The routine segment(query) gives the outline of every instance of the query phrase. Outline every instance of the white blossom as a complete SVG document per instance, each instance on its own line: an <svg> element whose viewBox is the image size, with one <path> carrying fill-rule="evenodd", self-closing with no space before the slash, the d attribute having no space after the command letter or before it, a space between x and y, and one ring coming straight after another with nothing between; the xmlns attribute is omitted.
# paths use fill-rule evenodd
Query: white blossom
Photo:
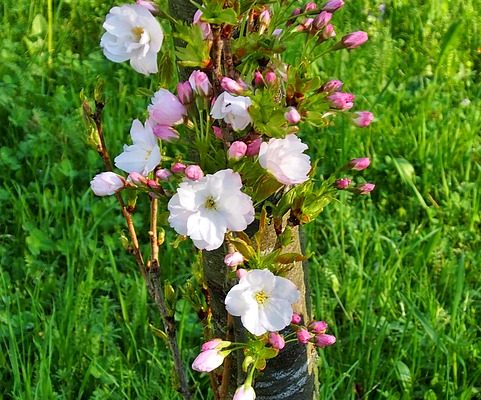
<svg viewBox="0 0 481 400"><path fill-rule="evenodd" d="M273 138L266 142L262 143L259 152L259 161L260 165L273 175L278 181L286 185L303 183L309 179L308 174L311 168L310 157L302 153L309 147L293 134L288 134L285 138L279 139Z"/></svg>
<svg viewBox="0 0 481 400"><path fill-rule="evenodd" d="M293 311L292 306L299 298L299 292L295 285L288 279L276 276L270 271L266 269L260 270L255 269L248 272L240 279L239 283L232 288L228 293L225 299L226 310L233 316L240 316L243 326L251 333L258 336L268 332L280 331L290 324Z"/></svg>
<svg viewBox="0 0 481 400"><path fill-rule="evenodd" d="M125 182L124 178L112 172L103 172L95 176L90 183L91 188L95 195L100 196L105 196L112 195L125 186Z"/></svg>
<svg viewBox="0 0 481 400"><path fill-rule="evenodd" d="M233 96L227 92L223 92L217 97L211 110L211 116L215 119L223 119L226 123L231 124L234 130L241 130L247 127L252 121L252 120L248 112L248 107L253 103L249 97L241 96Z"/></svg>
<svg viewBox="0 0 481 400"><path fill-rule="evenodd" d="M107 16L103 26L106 31L102 37L100 44L106 57L110 60L118 63L130 60L130 64L136 71L145 75L158 72L157 59L157 54L161 47L163 40L163 31L159 23L151 13L143 6L136 4L131 4L112 8Z"/></svg>
<svg viewBox="0 0 481 400"><path fill-rule="evenodd" d="M196 181L185 181L180 184L175 195L171 199L168 204L170 215L168 219L171 227L179 234L189 236L193 241L196 247L200 249L213 250L219 248L224 240L224 236L227 231L242 231L253 221L255 212L251 198L247 195L241 192L242 182L239 174L229 169L219 171L212 175L207 175Z"/></svg>
<svg viewBox="0 0 481 400"><path fill-rule="evenodd" d="M133 145L124 145L124 151L114 159L116 167L128 173L135 172L147 176L150 172L154 170L156 166L160 164L161 158L160 150L158 144L158 140L153 133L152 128L148 122L144 125L137 119L133 121L130 132L133 143Z"/></svg>

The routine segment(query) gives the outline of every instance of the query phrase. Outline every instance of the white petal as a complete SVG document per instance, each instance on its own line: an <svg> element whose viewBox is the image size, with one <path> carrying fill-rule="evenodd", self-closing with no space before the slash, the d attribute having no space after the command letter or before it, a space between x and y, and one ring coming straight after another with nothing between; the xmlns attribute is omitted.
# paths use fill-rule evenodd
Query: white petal
<svg viewBox="0 0 481 400"><path fill-rule="evenodd" d="M292 308L291 304L287 301L270 301L259 308L259 320L265 329L269 331L279 331L283 329L290 324L291 319L292 315Z"/></svg>
<svg viewBox="0 0 481 400"><path fill-rule="evenodd" d="M130 63L133 69L142 74L147 75L153 73L158 73L157 56L157 52L148 52L145 56L141 55L130 59Z"/></svg>

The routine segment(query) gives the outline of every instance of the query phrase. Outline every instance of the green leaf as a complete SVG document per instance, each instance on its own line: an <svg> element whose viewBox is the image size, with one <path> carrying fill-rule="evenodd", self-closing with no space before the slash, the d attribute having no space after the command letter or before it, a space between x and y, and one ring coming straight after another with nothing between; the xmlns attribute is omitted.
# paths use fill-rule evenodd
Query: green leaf
<svg viewBox="0 0 481 400"><path fill-rule="evenodd" d="M306 260L308 258L298 253L285 253L280 255L276 258L276 262L282 264L289 264Z"/></svg>

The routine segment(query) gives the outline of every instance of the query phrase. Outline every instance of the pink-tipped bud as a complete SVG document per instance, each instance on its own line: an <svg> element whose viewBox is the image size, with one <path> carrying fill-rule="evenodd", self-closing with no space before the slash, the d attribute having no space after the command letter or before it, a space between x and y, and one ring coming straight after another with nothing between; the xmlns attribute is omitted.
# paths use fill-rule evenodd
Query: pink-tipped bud
<svg viewBox="0 0 481 400"><path fill-rule="evenodd" d="M167 181L172 175L171 171L165 168L164 168L156 171L156 176L159 180L163 181Z"/></svg>
<svg viewBox="0 0 481 400"><path fill-rule="evenodd" d="M314 21L314 18L306 18L302 23L302 29L299 30L302 31L310 29Z"/></svg>
<svg viewBox="0 0 481 400"><path fill-rule="evenodd" d="M254 76L254 82L255 86L260 87L262 87L264 84L264 79L260 71L255 71Z"/></svg>
<svg viewBox="0 0 481 400"><path fill-rule="evenodd" d="M240 268L242 269L237 269L236 272L236 277L240 280L245 276L247 275L248 271L244 269Z"/></svg>
<svg viewBox="0 0 481 400"><path fill-rule="evenodd" d="M320 39L323 40L327 40L336 36L336 33L333 25L329 23L326 26L322 32L320 36Z"/></svg>
<svg viewBox="0 0 481 400"><path fill-rule="evenodd" d="M155 180L149 179L147 181L147 186L152 189L157 190L155 189L160 189L161 187Z"/></svg>
<svg viewBox="0 0 481 400"><path fill-rule="evenodd" d="M354 103L355 96L350 93L339 92L335 92L326 97L331 107L337 109L341 111L346 111L353 107Z"/></svg>
<svg viewBox="0 0 481 400"><path fill-rule="evenodd" d="M357 31L344 36L341 40L340 43L341 46L347 49L353 49L358 47L365 43L368 39L368 35L366 32L362 31Z"/></svg>
<svg viewBox="0 0 481 400"><path fill-rule="evenodd" d="M179 82L177 86L177 95L181 103L185 105L190 104L193 100L193 91L191 86L189 82L185 81L186 82Z"/></svg>
<svg viewBox="0 0 481 400"><path fill-rule="evenodd" d="M325 333L328 327L328 324L324 321L312 321L309 325L309 330L314 333L317 334Z"/></svg>
<svg viewBox="0 0 481 400"><path fill-rule="evenodd" d="M363 195L368 194L373 191L376 185L372 183L364 183L357 187L356 190L357 193Z"/></svg>
<svg viewBox="0 0 481 400"><path fill-rule="evenodd" d="M327 93L333 93L341 90L343 86L343 82L339 80L330 80L322 85L320 88L321 91Z"/></svg>
<svg viewBox="0 0 481 400"><path fill-rule="evenodd" d="M204 174L200 166L196 165L190 165L185 168L184 173L186 177L187 178L191 180L196 181L200 179L204 176Z"/></svg>
<svg viewBox="0 0 481 400"><path fill-rule="evenodd" d="M292 11L291 15L294 16L296 16L302 13L302 12L301 8L296 8Z"/></svg>
<svg viewBox="0 0 481 400"><path fill-rule="evenodd" d="M212 33L210 24L203 21L202 20L201 18L203 14L201 10L197 10L194 15L193 20L193 25L197 25L199 26L201 30L203 35L203 39L212 39Z"/></svg>
<svg viewBox="0 0 481 400"><path fill-rule="evenodd" d="M281 350L285 347L285 341L283 336L276 332L270 332L269 335L269 342L274 349Z"/></svg>
<svg viewBox="0 0 481 400"><path fill-rule="evenodd" d="M312 11L317 9L317 4L313 2L310 2L305 5L304 12L307 12Z"/></svg>
<svg viewBox="0 0 481 400"><path fill-rule="evenodd" d="M221 86L224 90L234 94L242 94L244 91L244 87L233 79L227 77L223 77L221 81Z"/></svg>
<svg viewBox="0 0 481 400"><path fill-rule="evenodd" d="M186 165L179 162L175 162L171 167L171 171L174 173L182 173L185 171L186 167Z"/></svg>
<svg viewBox="0 0 481 400"><path fill-rule="evenodd" d="M256 396L255 392L252 386L247 384L244 384L237 388L232 399L233 400L255 400Z"/></svg>
<svg viewBox="0 0 481 400"><path fill-rule="evenodd" d="M153 132L156 136L162 140L167 141L171 141L177 139L178 139L179 135L177 131L173 128L171 126L161 125L155 125L153 128Z"/></svg>
<svg viewBox="0 0 481 400"><path fill-rule="evenodd" d="M223 139L223 135L222 130L221 128L216 126L212 126L213 132L214 130L214 134L218 139L222 140Z"/></svg>
<svg viewBox="0 0 481 400"><path fill-rule="evenodd" d="M100 196L105 196L112 195L124 188L126 182L124 178L112 172L103 172L95 176L90 183L91 188L95 195Z"/></svg>
<svg viewBox="0 0 481 400"><path fill-rule="evenodd" d="M293 313L291 318L291 322L292 324L296 324L296 325L301 323L302 319L300 315L296 313Z"/></svg>
<svg viewBox="0 0 481 400"><path fill-rule="evenodd" d="M236 251L237 252L230 253L225 256L224 261L225 265L229 267L236 267L244 262L244 258L242 254L241 253Z"/></svg>
<svg viewBox="0 0 481 400"><path fill-rule="evenodd" d="M324 334L320 334L315 336L315 343L317 347L323 348L332 345L336 343L336 337L332 335Z"/></svg>
<svg viewBox="0 0 481 400"><path fill-rule="evenodd" d="M224 352L221 352L217 349L212 349L210 350L202 351L195 359L192 365L192 369L199 372L210 372L219 367L223 362L225 357Z"/></svg>
<svg viewBox="0 0 481 400"><path fill-rule="evenodd" d="M191 74L189 78L189 82L193 91L197 94L204 97L210 97L213 91L212 86L209 80L207 75L203 72L199 70L194 70Z"/></svg>
<svg viewBox="0 0 481 400"><path fill-rule="evenodd" d="M228 158L231 159L237 160L245 156L245 155L247 151L247 144L241 141L236 141L231 144L231 145L228 150Z"/></svg>
<svg viewBox="0 0 481 400"><path fill-rule="evenodd" d="M284 116L288 123L292 124L296 124L301 120L301 116L297 110L297 109L293 107L289 107L288 111L284 114Z"/></svg>
<svg viewBox="0 0 481 400"><path fill-rule="evenodd" d="M339 8L343 7L344 3L344 1L342 0L330 0L323 6L322 10L327 11L332 13L339 9Z"/></svg>
<svg viewBox="0 0 481 400"><path fill-rule="evenodd" d="M269 27L271 19L271 17L270 13L268 9L264 9L259 15L259 33L261 34Z"/></svg>
<svg viewBox="0 0 481 400"><path fill-rule="evenodd" d="M248 142L247 147L246 156L255 156L259 154L260 148L262 143L262 139L260 137L253 140L249 143Z"/></svg>
<svg viewBox="0 0 481 400"><path fill-rule="evenodd" d="M359 127L364 128L370 125L374 119L374 117L372 113L368 111L359 111L355 113L357 115L352 120L355 125Z"/></svg>
<svg viewBox="0 0 481 400"><path fill-rule="evenodd" d="M136 0L136 4L142 6L153 14L157 13L158 12L158 8L157 7L153 1L145 0Z"/></svg>
<svg viewBox="0 0 481 400"><path fill-rule="evenodd" d="M307 344L311 338L311 335L306 328L300 328L296 333L298 341L303 344Z"/></svg>
<svg viewBox="0 0 481 400"><path fill-rule="evenodd" d="M265 80L268 84L272 84L275 83L277 78L275 73L272 71L270 71L265 74Z"/></svg>
<svg viewBox="0 0 481 400"><path fill-rule="evenodd" d="M327 26L330 21L332 17L332 13L326 11L322 11L319 15L317 15L313 22L313 28L317 30L319 30L323 29Z"/></svg>
<svg viewBox="0 0 481 400"><path fill-rule="evenodd" d="M335 183L335 187L340 190L344 190L348 188L350 185L352 181L352 180L348 178L339 178L341 179L337 179Z"/></svg>
<svg viewBox="0 0 481 400"><path fill-rule="evenodd" d="M356 158L351 160L348 165L352 170L361 171L369 167L369 166L371 162L369 158L365 157L361 158Z"/></svg>
<svg viewBox="0 0 481 400"><path fill-rule="evenodd" d="M202 344L201 349L202 352L209 350L217 349L221 349L230 346L231 342L229 341L223 341L222 339L218 338L214 338Z"/></svg>
<svg viewBox="0 0 481 400"><path fill-rule="evenodd" d="M138 186L143 186L147 185L147 180L144 176L139 173L134 171L135 172L131 172L128 176L128 180L134 184Z"/></svg>

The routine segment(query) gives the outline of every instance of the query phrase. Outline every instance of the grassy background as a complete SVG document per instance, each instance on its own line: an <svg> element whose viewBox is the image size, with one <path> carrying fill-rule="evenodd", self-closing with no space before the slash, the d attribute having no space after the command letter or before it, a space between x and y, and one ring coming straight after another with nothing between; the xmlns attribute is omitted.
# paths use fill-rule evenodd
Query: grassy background
<svg viewBox="0 0 481 400"><path fill-rule="evenodd" d="M475 399L481 397L481 269L480 203L481 195L481 72L481 5L479 0L436 0L425 2L402 0L385 3L385 13L380 12L380 2L354 1L335 15L338 34L360 29L368 31L372 40L356 52L338 52L328 56L318 65L322 76L342 79L357 96L357 109L372 109L378 121L364 131L339 118L334 129L304 133L325 172L351 158L367 155L373 158L373 166L363 174L378 185L371 197L351 197L330 207L308 230L308 250L314 253L311 264L313 300L318 316L330 322L339 344L320 353L322 399ZM123 224L113 199L97 199L89 192L89 180L103 168L97 154L87 148L78 95L82 89L91 94L98 76L106 79L105 125L112 154L118 153L134 117L141 117L148 100L136 93L136 87L152 87L152 81L132 72L127 65L113 64L104 59L98 46L103 19L111 5L95 0L25 1L4 0L1 7L2 17L0 104L0 171L0 399L158 399L177 398L171 387L171 367L163 341L154 334L159 323L132 258L122 249ZM184 301L177 304L181 348L187 365L198 348L200 329ZM180 285L189 277L191 255L186 245L176 250L166 247L162 255L166 278ZM198 399L208 398L206 378L189 372Z"/></svg>

